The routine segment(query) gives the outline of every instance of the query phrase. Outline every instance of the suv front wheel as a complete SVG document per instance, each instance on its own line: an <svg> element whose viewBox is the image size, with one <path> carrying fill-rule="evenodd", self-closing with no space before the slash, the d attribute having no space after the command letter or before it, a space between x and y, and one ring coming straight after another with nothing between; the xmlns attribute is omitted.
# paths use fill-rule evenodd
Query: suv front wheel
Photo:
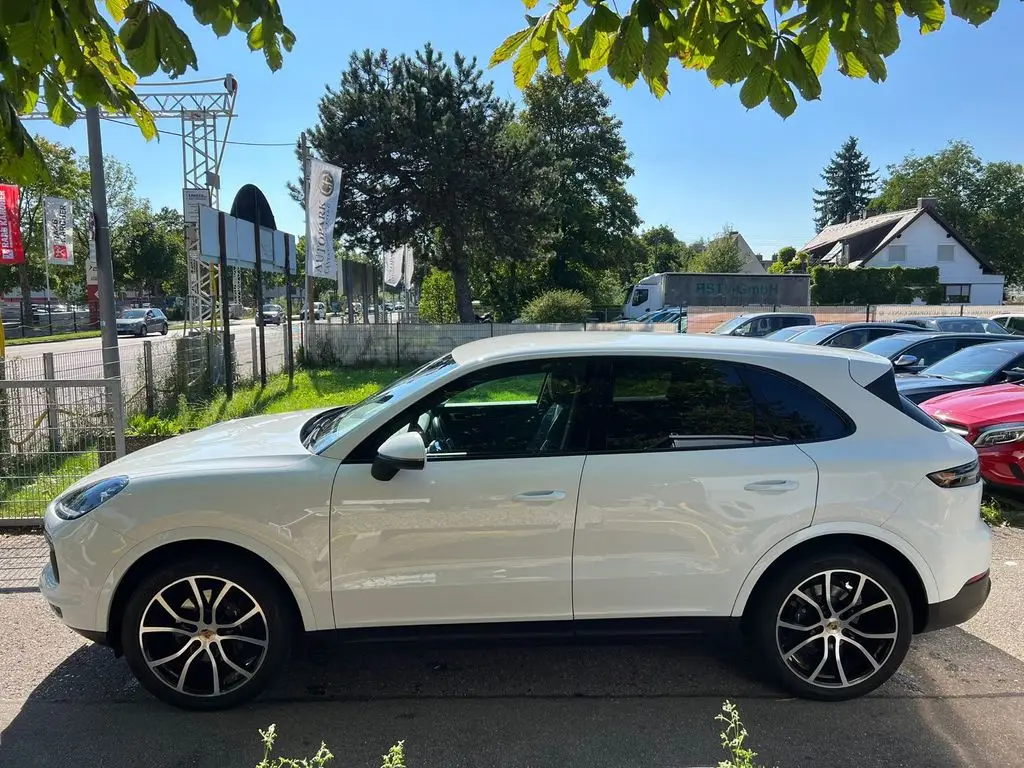
<svg viewBox="0 0 1024 768"><path fill-rule="evenodd" d="M189 559L163 567L142 580L131 596L126 607L121 636L124 654L135 676L146 689L164 701L186 709L207 710L230 707L254 697L269 683L288 655L291 636L287 599L279 588L262 570L242 561L212 559Z"/></svg>
<svg viewBox="0 0 1024 768"><path fill-rule="evenodd" d="M782 569L758 596L752 615L752 635L758 651L780 682L797 696L822 700L847 700L863 695L887 681L901 664L908 651L913 627L912 609L905 587L886 565L862 551L850 550L813 556Z"/></svg>

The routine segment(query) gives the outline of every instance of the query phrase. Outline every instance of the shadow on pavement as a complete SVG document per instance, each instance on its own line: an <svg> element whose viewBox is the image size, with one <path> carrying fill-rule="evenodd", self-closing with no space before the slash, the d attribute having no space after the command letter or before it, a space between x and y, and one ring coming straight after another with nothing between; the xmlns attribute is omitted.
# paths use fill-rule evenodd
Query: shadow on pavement
<svg viewBox="0 0 1024 768"><path fill-rule="evenodd" d="M46 677L23 703L7 702L10 725L2 735L0 766L254 766L261 756L257 729L277 722L282 755L312 754L324 739L335 755L338 768L373 766L392 743L405 739L409 768L449 766L709 766L723 758L714 717L726 697L738 703L751 734L749 742L765 765L795 766L1002 766L1016 764L1024 738L1024 710L1019 703L1024 664L956 628L917 640L904 669L878 693L852 703L826 704L787 699L757 676L756 665L727 642L689 639L656 642L429 644L394 646L347 646L331 638L308 642L274 687L257 702L228 712L197 714L167 708L136 688L124 663L106 650L90 645L76 651Z"/></svg>

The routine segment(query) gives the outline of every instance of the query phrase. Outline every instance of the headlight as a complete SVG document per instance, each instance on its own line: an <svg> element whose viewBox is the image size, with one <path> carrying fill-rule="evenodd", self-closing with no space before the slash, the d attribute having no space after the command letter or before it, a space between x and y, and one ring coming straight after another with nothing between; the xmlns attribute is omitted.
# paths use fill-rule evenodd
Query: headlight
<svg viewBox="0 0 1024 768"><path fill-rule="evenodd" d="M64 520L74 520L93 510L127 487L130 479L126 476L115 476L98 481L76 491L60 499L55 506L56 514Z"/></svg>
<svg viewBox="0 0 1024 768"><path fill-rule="evenodd" d="M975 447L980 447L1019 442L1024 442L1024 424L1020 423L1008 423L987 428L981 432L974 442Z"/></svg>

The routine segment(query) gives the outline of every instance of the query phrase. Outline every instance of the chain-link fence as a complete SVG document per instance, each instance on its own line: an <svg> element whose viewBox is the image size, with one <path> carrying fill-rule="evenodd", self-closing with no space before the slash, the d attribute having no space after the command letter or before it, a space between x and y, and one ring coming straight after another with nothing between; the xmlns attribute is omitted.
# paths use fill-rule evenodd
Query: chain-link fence
<svg viewBox="0 0 1024 768"><path fill-rule="evenodd" d="M309 367L341 365L387 365L396 367L427 362L451 351L462 344L495 336L536 332L566 331L573 332L596 331L633 331L677 333L680 327L675 324L606 323L554 324L535 325L486 323L435 325L395 323L391 324L318 325L303 330L303 364Z"/></svg>
<svg viewBox="0 0 1024 768"><path fill-rule="evenodd" d="M941 316L969 316L986 318L1001 314L1024 313L1024 306L926 305L853 305L831 306L795 306L767 305L765 306L689 307L687 333L707 333L719 325L739 315L761 312L790 312L815 315L816 324L888 321L899 322L902 318Z"/></svg>

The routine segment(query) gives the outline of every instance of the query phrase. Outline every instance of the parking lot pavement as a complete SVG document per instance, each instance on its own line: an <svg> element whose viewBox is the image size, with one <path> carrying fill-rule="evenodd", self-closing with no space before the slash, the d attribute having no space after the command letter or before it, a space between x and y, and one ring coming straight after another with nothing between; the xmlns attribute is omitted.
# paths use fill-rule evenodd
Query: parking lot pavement
<svg viewBox="0 0 1024 768"><path fill-rule="evenodd" d="M282 754L310 754L325 739L340 768L379 765L379 757L394 741L405 739L409 768L448 766L709 766L723 758L714 717L726 697L737 703L750 733L749 742L766 766L878 766L1018 766L1024 746L1024 573L1024 531L998 531L995 539L993 596L980 615L966 625L917 638L902 671L878 692L858 701L830 705L784 698L757 675L756 666L731 644L706 639L631 643L345 646L333 638L309 643L276 686L255 703L226 713L192 714L164 707L136 687L123 661L77 638L54 619L40 597L10 570L0 575L0 766L253 766L261 756L257 728L277 723ZM16 544L0 536L0 552L20 552L38 568L46 555L34 536Z"/></svg>

